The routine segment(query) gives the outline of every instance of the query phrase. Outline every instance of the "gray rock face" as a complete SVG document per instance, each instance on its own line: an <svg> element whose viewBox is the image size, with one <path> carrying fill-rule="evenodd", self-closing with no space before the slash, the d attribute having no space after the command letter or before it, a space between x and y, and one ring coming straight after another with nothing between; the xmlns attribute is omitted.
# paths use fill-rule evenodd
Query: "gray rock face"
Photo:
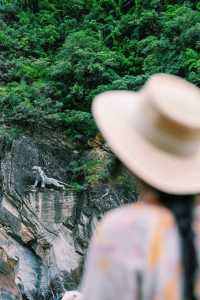
<svg viewBox="0 0 200 300"><path fill-rule="evenodd" d="M18 259L9 257L4 248L0 247L0 284L1 282L0 291L0 299L16 299L21 300L21 294L16 285L15 282L16 268L18 263Z"/></svg>
<svg viewBox="0 0 200 300"><path fill-rule="evenodd" d="M1 275L3 268L0 262L0 291L1 291L4 280L8 277L14 290L19 292L18 298L34 300L59 300L66 289L75 289L79 281L81 267L91 234L99 220L106 211L127 201L123 197L123 193L115 190L106 184L80 192L68 189L63 191L50 186L43 188L39 187L35 190L30 189L35 180L31 170L34 165L42 166L46 174L64 182L68 181L68 165L73 159L73 152L66 143L55 143L55 139L33 138L23 136L13 142L9 149L0 144L1 154L1 166L0 175L1 179L0 202L0 248L12 259L17 259L19 267L14 271L8 269L6 274Z"/></svg>

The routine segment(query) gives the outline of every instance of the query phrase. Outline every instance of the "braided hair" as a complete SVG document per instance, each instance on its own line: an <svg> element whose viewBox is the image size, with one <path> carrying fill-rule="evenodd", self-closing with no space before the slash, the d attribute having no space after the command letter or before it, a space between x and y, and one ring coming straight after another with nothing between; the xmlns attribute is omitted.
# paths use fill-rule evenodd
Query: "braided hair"
<svg viewBox="0 0 200 300"><path fill-rule="evenodd" d="M162 205L166 207L171 211L175 218L180 238L181 246L181 250L183 270L184 271L183 276L184 283L183 286L183 299L186 300L190 299L191 300L197 300L197 297L195 295L195 285L196 273L198 268L198 264L197 255L194 242L194 234L192 225L193 223L194 196L190 195L172 195L156 190L156 192Z"/></svg>

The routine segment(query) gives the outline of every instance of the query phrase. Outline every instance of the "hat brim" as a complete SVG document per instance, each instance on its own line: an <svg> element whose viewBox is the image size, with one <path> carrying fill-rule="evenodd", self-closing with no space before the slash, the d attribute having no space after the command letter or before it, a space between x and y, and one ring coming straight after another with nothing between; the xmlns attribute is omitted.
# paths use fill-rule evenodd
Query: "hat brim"
<svg viewBox="0 0 200 300"><path fill-rule="evenodd" d="M99 95L93 101L92 109L97 125L108 143L108 144L112 150L127 167L131 172L152 186L162 191L173 194L178 194L182 195L187 194L196 194L200 192L200 149L192 156L179 156L165 151L155 146L142 136L135 127L134 122L134 116L137 117L138 110L141 104L142 98L140 93L125 91L114 91L110 92L106 92Z"/></svg>

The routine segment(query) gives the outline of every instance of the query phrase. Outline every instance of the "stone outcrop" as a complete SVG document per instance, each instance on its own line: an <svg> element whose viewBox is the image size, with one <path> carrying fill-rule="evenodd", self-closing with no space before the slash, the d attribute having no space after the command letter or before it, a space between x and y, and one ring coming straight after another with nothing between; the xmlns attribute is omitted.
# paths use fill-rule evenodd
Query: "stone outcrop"
<svg viewBox="0 0 200 300"><path fill-rule="evenodd" d="M4 292L2 282L6 282L10 292L16 295L17 299L21 299L20 292L23 299L38 300L55 300L60 299L66 289L76 289L80 276L83 259L87 249L89 239L98 221L106 211L127 201L123 196L123 191L117 191L106 184L78 192L72 189L61 190L50 186L44 188L38 187L35 191L30 187L34 182L34 176L31 171L33 165L42 166L46 174L67 183L70 172L68 165L74 158L74 150L58 135L49 137L39 136L33 137L23 136L13 141L9 146L5 146L5 141L1 141L0 148L1 169L0 174L1 185L0 194L0 291ZM56 139L63 142L55 143Z"/></svg>
<svg viewBox="0 0 200 300"><path fill-rule="evenodd" d="M5 248L0 247L0 299L11 299L22 300L22 297L20 292L16 284L15 280L16 270L18 263L18 259L16 258L9 257L4 249Z"/></svg>

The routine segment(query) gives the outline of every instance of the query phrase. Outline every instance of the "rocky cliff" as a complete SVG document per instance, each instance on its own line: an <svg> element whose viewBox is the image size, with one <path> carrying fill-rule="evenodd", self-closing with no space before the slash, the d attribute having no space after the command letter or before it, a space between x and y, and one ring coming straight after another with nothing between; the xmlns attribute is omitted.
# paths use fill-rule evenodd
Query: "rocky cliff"
<svg viewBox="0 0 200 300"><path fill-rule="evenodd" d="M82 155L86 160L90 160L92 155L99 156L93 152L96 150L80 152L68 143L60 132L55 132L48 135L36 134L35 136L28 134L19 136L8 143L5 139L1 138L0 149L1 168L0 173L1 182L0 199L0 249L4 255L0 255L0 294L9 294L11 299L22 299L38 300L42 299L55 300L60 299L65 290L76 288L79 282L84 256L86 252L90 236L98 221L107 210L134 199L135 194L132 195L132 199L128 199L122 187L113 187L109 180L96 185L89 185L82 189L78 189L71 183L70 176L72 176L71 163L77 160ZM40 181L34 189L35 176L32 170L32 166L40 166L48 177L52 177L67 184L64 189L49 185L42 187ZM100 153L106 156L102 159L112 159L112 155L104 150ZM8 267L11 261L14 268Z"/></svg>

